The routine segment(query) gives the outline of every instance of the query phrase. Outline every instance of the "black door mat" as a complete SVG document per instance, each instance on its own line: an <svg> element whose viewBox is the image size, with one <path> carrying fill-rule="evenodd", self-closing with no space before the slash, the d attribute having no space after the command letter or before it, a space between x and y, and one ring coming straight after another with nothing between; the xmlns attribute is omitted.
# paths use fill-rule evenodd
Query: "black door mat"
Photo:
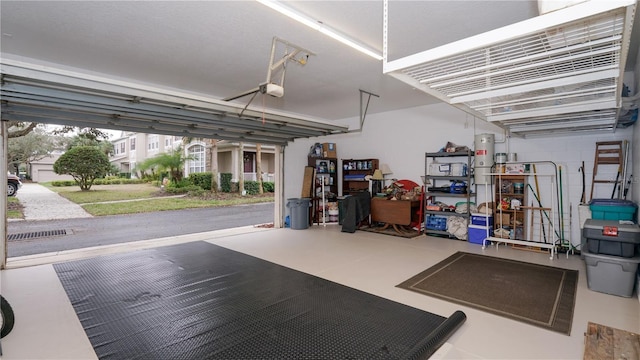
<svg viewBox="0 0 640 360"><path fill-rule="evenodd" d="M205 242L194 242L178 245L105 256L53 265L99 358L106 359L374 359L427 358L467 319L464 313L457 311L448 319L301 272Z"/></svg>

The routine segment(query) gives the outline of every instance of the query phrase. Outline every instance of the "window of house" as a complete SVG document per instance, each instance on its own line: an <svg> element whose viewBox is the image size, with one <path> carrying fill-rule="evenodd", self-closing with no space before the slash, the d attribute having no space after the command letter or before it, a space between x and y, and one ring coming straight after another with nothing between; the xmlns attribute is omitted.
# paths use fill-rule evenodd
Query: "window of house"
<svg viewBox="0 0 640 360"><path fill-rule="evenodd" d="M193 145L188 149L188 154L191 159L189 162L189 174L203 172L205 171L205 150L204 146L200 145Z"/></svg>
<svg viewBox="0 0 640 360"><path fill-rule="evenodd" d="M130 148L131 150L135 150L135 142L136 144L135 140L137 139L133 138L131 139L130 140Z"/></svg>
<svg viewBox="0 0 640 360"><path fill-rule="evenodd" d="M148 150L158 150L159 148L159 136L157 135L148 135Z"/></svg>
<svg viewBox="0 0 640 360"><path fill-rule="evenodd" d="M125 153L125 142L124 141L114 144L114 154L117 155Z"/></svg>
<svg viewBox="0 0 640 360"><path fill-rule="evenodd" d="M165 137L165 147L170 147L172 145L173 141L173 137L169 136L167 137Z"/></svg>

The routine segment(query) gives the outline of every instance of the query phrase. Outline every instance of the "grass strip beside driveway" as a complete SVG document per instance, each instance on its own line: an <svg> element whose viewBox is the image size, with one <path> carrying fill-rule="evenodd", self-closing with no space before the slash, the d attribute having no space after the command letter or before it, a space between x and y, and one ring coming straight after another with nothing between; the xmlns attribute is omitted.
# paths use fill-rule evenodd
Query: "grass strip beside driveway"
<svg viewBox="0 0 640 360"><path fill-rule="evenodd" d="M90 215L99 216L122 214L142 213L158 211L179 210L193 208L200 208L239 205L254 203L273 202L273 197L245 197L241 198L218 200L206 200L194 198L151 198L144 201L133 201L110 203L101 203L87 204L81 205Z"/></svg>
<svg viewBox="0 0 640 360"><path fill-rule="evenodd" d="M159 188L150 184L95 185L88 191L81 191L78 186L56 187L44 184L53 191L73 202L79 204L89 213L94 216L116 215L197 208L228 206L256 203L274 202L273 194L253 195L242 196L237 193L207 193L202 197L169 197Z"/></svg>
<svg viewBox="0 0 640 360"><path fill-rule="evenodd" d="M161 189L149 184L125 184L121 185L95 185L88 191L81 191L78 186L57 187L49 186L48 188L71 201L78 204L84 204L100 202L139 199L156 198Z"/></svg>
<svg viewBox="0 0 640 360"><path fill-rule="evenodd" d="M22 206L19 200L15 197L7 197L7 219L20 219L24 218L22 211Z"/></svg>

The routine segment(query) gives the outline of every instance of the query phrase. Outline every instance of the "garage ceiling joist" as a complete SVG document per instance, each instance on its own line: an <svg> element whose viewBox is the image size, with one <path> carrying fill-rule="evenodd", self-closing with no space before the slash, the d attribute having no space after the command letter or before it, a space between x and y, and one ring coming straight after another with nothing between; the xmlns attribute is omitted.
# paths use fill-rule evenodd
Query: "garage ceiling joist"
<svg viewBox="0 0 640 360"><path fill-rule="evenodd" d="M23 121L120 130L145 133L195 137L278 145L284 145L297 138L307 138L347 132L347 127L301 116L251 108L244 110L244 105L230 103L195 94L190 94L138 84L130 83L87 74L3 59L1 65L2 121Z"/></svg>

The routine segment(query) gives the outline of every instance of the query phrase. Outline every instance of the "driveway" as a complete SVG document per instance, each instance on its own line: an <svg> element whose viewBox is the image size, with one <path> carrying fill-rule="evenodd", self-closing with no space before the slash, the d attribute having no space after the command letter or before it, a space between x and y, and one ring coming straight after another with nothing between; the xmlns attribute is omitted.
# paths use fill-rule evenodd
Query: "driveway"
<svg viewBox="0 0 640 360"><path fill-rule="evenodd" d="M171 211L163 211L148 213L92 217L79 206L38 184L25 184L18 194L26 210L33 205L36 209L31 213L31 219L8 222L8 256L13 257L105 245L160 238L269 223L274 221L274 203L269 203Z"/></svg>
<svg viewBox="0 0 640 360"><path fill-rule="evenodd" d="M55 192L43 186L36 183L23 183L22 187L17 192L16 196L24 207L23 212L26 221L35 220L70 219L73 218L88 218L93 216L88 213L80 206L62 197Z"/></svg>

